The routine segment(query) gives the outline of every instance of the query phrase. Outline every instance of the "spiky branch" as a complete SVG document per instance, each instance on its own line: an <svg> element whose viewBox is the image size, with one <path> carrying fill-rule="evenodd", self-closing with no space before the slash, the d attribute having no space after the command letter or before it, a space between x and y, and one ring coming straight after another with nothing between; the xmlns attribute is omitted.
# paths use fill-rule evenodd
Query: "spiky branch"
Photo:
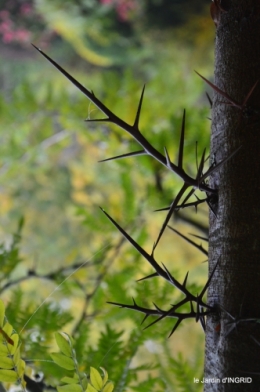
<svg viewBox="0 0 260 392"><path fill-rule="evenodd" d="M139 124L143 100L144 96L145 86L143 87L133 125L127 123L115 114L95 96L94 92L87 89L57 63L40 49L33 45L40 53L64 75L68 79L99 109L106 115L106 118L100 119L87 119L88 122L109 122L118 126L131 135L142 148L141 150L101 160L103 161L128 157L144 155L151 156L170 171L174 173L182 179L184 183L174 200L173 200L154 246L154 248L157 246L174 211L184 207L186 202L194 193L197 188L209 195L213 195L217 196L218 190L210 188L205 181L212 173L216 171L239 150L238 149L229 156L216 165L211 167L203 173L205 162L205 149L202 155L198 169L197 174L194 179L183 169L184 146L185 124L185 109L183 113L179 146L178 161L177 165L172 162L165 146L165 156L160 153L142 134L139 128ZM180 207L178 204L189 188L192 188L185 197Z"/></svg>
<svg viewBox="0 0 260 392"><path fill-rule="evenodd" d="M133 298L133 305L129 305L113 302L108 302L108 303L125 308L131 309L145 314L145 317L143 321L149 316L160 316L150 324L146 328L158 322L166 317L170 317L177 318L177 321L172 330L169 336L171 336L183 319L195 317L196 321L200 320L203 327L205 326L204 317L216 310L203 301L203 298L214 274L217 267L217 262L211 273L210 277L199 295L196 296L189 291L186 286L187 285L188 273L186 275L182 284L174 278L163 263L163 268L158 264L154 257L154 247L151 254L147 253L109 214L102 209L103 212L111 222L131 244L138 252L141 255L146 259L156 272L142 279L153 278L151 277L160 276L170 284L179 290L184 295L184 299L172 306L168 311L164 311L154 304L155 309L144 308L137 305ZM187 303L190 303L190 312L186 313L180 313L175 311ZM198 247L194 242L189 240L192 244L201 250L205 255L205 251L202 247ZM193 302L196 307L196 312L194 308ZM203 311L205 307L207 310Z"/></svg>
<svg viewBox="0 0 260 392"><path fill-rule="evenodd" d="M157 150L143 135L140 130L139 125L145 88L143 86L134 121L132 125L127 123L119 117L95 96L94 92L87 89L57 63L40 49L33 45L36 49L88 98L107 117L99 119L87 119L88 122L106 122L114 124L118 126L131 135L140 146L141 150L118 155L114 157L101 159L101 162L117 159L144 155L151 156L162 165L182 179L183 185L169 207L167 208L168 212L150 254L145 251L109 214L102 209L103 212L111 222L131 244L151 265L155 272L139 280L152 278L159 276L169 283L181 293L185 297L176 304L171 305L170 309L166 310L161 309L154 303L154 309L144 308L136 304L135 300L133 300L133 305L127 305L114 302L109 303L122 307L134 310L145 314L144 320L150 316L158 316L156 320L149 324L146 328L154 324L167 317L177 318L177 320L170 334L170 337L183 320L187 318L195 318L196 321L200 321L205 330L205 317L210 313L215 312L215 309L208 305L203 298L217 267L217 262L200 294L196 295L190 292L187 286L188 272L182 284L173 277L165 265L160 266L155 259L154 254L156 248L174 212L186 207L193 206L196 208L200 204L205 201L210 205L212 198L217 201L218 190L209 187L206 181L211 174L216 171L226 162L237 153L241 146L235 151L220 162L211 166L205 171L205 164L207 160L205 157L206 149L203 151L200 161L197 165L195 177L191 177L184 169L184 150L185 128L186 113L184 109L181 126L177 165L172 162L166 147L164 147L164 155ZM200 75L212 88L226 98L231 105L237 107L243 111L246 106L248 100L256 85L254 85L241 105L232 100L229 95L224 92ZM207 255L207 253L202 246L197 244L170 227L170 229L177 233L202 252ZM194 192L198 189L206 193L206 199L199 200ZM183 312L177 311L184 305L189 305L189 312ZM195 202L187 202L194 194L197 199Z"/></svg>

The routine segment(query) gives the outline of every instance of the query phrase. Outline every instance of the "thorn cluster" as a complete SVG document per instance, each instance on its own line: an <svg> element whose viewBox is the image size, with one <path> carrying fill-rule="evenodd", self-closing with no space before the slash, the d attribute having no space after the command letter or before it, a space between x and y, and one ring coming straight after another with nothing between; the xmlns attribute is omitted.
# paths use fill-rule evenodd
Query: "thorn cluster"
<svg viewBox="0 0 260 392"><path fill-rule="evenodd" d="M170 334L171 336L183 319L190 318L194 318L201 323L205 330L205 316L215 310L204 302L203 297L208 287L217 266L216 264L208 280L200 294L196 296L191 293L187 288L187 284L188 272L182 284L176 280L163 263L161 267L154 258L154 252L174 212L186 207L193 206L196 208L200 204L206 201L210 206L211 199L217 200L218 190L210 187L206 181L211 174L215 172L232 157L237 153L240 147L227 157L220 162L205 169L206 157L206 148L203 152L199 162L197 165L195 177L191 177L184 169L184 148L185 126L186 113L184 109L182 119L177 164L173 163L165 146L163 155L141 133L139 125L142 106L144 96L145 86L143 87L137 109L136 115L132 125L127 123L119 117L95 96L94 92L87 89L57 63L40 49L33 45L47 60L51 63L91 101L105 116L105 118L97 119L88 119L85 121L102 122L108 122L117 125L133 137L140 146L140 150L124 154L109 158L102 159L101 162L117 159L143 155L151 156L168 170L181 178L184 183L176 196L172 201L169 207L162 209L168 211L150 255L124 231L102 208L102 210L107 217L113 224L142 256L148 261L155 271L154 273L142 279L145 279L160 276L183 294L184 298L176 304L171 306L169 310L162 310L156 304L154 309L148 309L138 306L134 300L133 306L110 302L118 306L123 307L141 312L145 314L145 319L152 314L159 317L148 326L150 326L167 317L177 318L177 321ZM241 106L232 100L228 95L199 74L214 90L225 97L231 105L243 110L256 85L254 85ZM202 246L197 244L170 227L170 229L181 236L198 249L207 256L207 252ZM206 198L200 200L194 192L198 189L206 194ZM185 313L178 311L185 304L189 305L190 311ZM192 202L188 202L191 196L195 196L197 200Z"/></svg>
<svg viewBox="0 0 260 392"><path fill-rule="evenodd" d="M241 104L237 102L228 94L217 86L201 75L196 71L197 75L199 76L215 91L220 95L224 97L224 98L228 101L223 103L239 110L241 114L241 117L240 122L243 116L244 120L248 120L248 118L253 117L259 116L259 110L255 109L248 105L248 101L255 89L259 81L260 80L257 80L249 91ZM207 94L208 99L212 108L212 102Z"/></svg>
<svg viewBox="0 0 260 392"><path fill-rule="evenodd" d="M237 327L242 324L258 324L260 323L260 319L255 317L242 317L241 314L241 307L240 309L239 316L234 317L233 315L226 310L223 306L219 305L222 310L228 315L231 320L224 325L227 327L227 332L226 330L225 337L226 337L231 334L233 330L237 330Z"/></svg>

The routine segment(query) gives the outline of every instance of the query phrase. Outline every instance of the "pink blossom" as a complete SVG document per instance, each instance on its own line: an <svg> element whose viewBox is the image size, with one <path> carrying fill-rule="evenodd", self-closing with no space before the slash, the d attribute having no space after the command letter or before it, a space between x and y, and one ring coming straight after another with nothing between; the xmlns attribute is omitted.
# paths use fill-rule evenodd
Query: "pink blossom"
<svg viewBox="0 0 260 392"><path fill-rule="evenodd" d="M115 8L118 16L121 21L126 21L131 17L131 13L135 10L136 10L138 5L136 1L137 0L100 0L101 4L111 5L112 4Z"/></svg>
<svg viewBox="0 0 260 392"><path fill-rule="evenodd" d="M101 4L109 4L113 3L113 0L100 0Z"/></svg>
<svg viewBox="0 0 260 392"><path fill-rule="evenodd" d="M10 20L6 20L6 21L0 23L0 32L3 33L8 32L12 30L11 28L12 24Z"/></svg>
<svg viewBox="0 0 260 392"><path fill-rule="evenodd" d="M131 16L131 12L135 10L137 7L137 5L134 0L117 0L117 2L116 9L120 20L121 19L123 21L127 21L130 17Z"/></svg>
<svg viewBox="0 0 260 392"><path fill-rule="evenodd" d="M31 35L30 32L24 29L20 29L15 32L15 41L22 42L20 43L25 42L29 42L30 40Z"/></svg>
<svg viewBox="0 0 260 392"><path fill-rule="evenodd" d="M14 37L14 36L13 32L9 31L10 32L5 32L2 37L2 41L5 43L9 43L13 41Z"/></svg>
<svg viewBox="0 0 260 392"><path fill-rule="evenodd" d="M21 14L23 15L27 15L31 13L32 11L32 7L29 3L25 3L21 5L20 10Z"/></svg>

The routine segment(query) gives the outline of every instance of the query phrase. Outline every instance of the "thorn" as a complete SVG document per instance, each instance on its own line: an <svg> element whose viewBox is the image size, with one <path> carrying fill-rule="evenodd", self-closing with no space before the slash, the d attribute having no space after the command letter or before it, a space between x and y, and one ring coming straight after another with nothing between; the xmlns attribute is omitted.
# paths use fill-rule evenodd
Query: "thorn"
<svg viewBox="0 0 260 392"><path fill-rule="evenodd" d="M108 301L106 303L121 307L122 308L128 307L126 305L114 302Z"/></svg>
<svg viewBox="0 0 260 392"><path fill-rule="evenodd" d="M143 256L161 277L168 281L168 277L167 274L159 265L155 260L152 252L152 255L149 255L132 237L127 233L125 231L112 217L101 208L102 211L107 217L110 221L127 240L138 252L140 254Z"/></svg>
<svg viewBox="0 0 260 392"><path fill-rule="evenodd" d="M163 262L162 264L166 272L169 279L167 279L171 282L174 282L175 279L173 277L170 273L166 266L165 266Z"/></svg>
<svg viewBox="0 0 260 392"><path fill-rule="evenodd" d="M198 298L202 300L203 296L205 293L212 279L216 269L219 263L220 257L219 257L208 279L208 280L205 285L200 294Z"/></svg>
<svg viewBox="0 0 260 392"><path fill-rule="evenodd" d="M184 108L182 122L181 133L180 137L179 150L178 165L179 169L182 169L183 167L183 158L184 142L185 124L185 110Z"/></svg>
<svg viewBox="0 0 260 392"><path fill-rule="evenodd" d="M205 179L211 174L215 171L219 169L221 165L222 165L234 156L242 147L242 144L241 146L237 148L234 152L220 162L214 166L212 166L208 169L206 173L200 177L199 182L200 183Z"/></svg>
<svg viewBox="0 0 260 392"><path fill-rule="evenodd" d="M92 119L88 118L84 120L87 122L111 122L111 120L107 117L108 118L98 119Z"/></svg>
<svg viewBox="0 0 260 392"><path fill-rule="evenodd" d="M57 63L46 54L39 48L32 44L33 47L39 52L53 65L66 77L80 90L89 98L92 97L92 92L87 89L82 85L75 79Z"/></svg>
<svg viewBox="0 0 260 392"><path fill-rule="evenodd" d="M162 309L160 309L153 301L153 304L157 311L162 314L164 313Z"/></svg>
<svg viewBox="0 0 260 392"><path fill-rule="evenodd" d="M206 147L203 151L203 152L199 166L196 178L198 181L198 188L199 186L200 181L199 181L203 172L204 165L205 161L205 159Z"/></svg>
<svg viewBox="0 0 260 392"><path fill-rule="evenodd" d="M181 205L179 206L176 206L176 211L177 209L177 207L181 208L180 209L184 207L185 206L185 202L192 196L196 189L192 188L186 196L183 201ZM191 204L191 205L195 203L189 203L187 204Z"/></svg>
<svg viewBox="0 0 260 392"><path fill-rule="evenodd" d="M119 120L116 115L115 115L98 99L95 96L91 91L87 89L80 83L71 75L56 62L41 50L34 45L32 44L36 50L40 53L56 68L73 84L89 99L106 115L111 119L109 121L114 122L114 120L112 121L112 117L115 119ZM107 119L103 120L88 120L91 121L108 121ZM119 121L123 123L122 119Z"/></svg>
<svg viewBox="0 0 260 392"><path fill-rule="evenodd" d="M200 316L199 320L201 325L204 332L206 331L206 324L204 315L200 315ZM204 309L202 306L200 310L201 310L203 313Z"/></svg>
<svg viewBox="0 0 260 392"><path fill-rule="evenodd" d="M242 107L245 107L248 100L252 94L257 85L259 81L260 80L257 80L248 93L244 100L242 104Z"/></svg>
<svg viewBox="0 0 260 392"><path fill-rule="evenodd" d="M168 313L169 313L171 312L166 312L163 314L158 318L151 323L147 325L144 329L144 330L147 329L153 325L157 323L164 318L167 317Z"/></svg>
<svg viewBox="0 0 260 392"><path fill-rule="evenodd" d="M186 275L183 282L183 286L185 289L187 281L189 272L189 270L186 274Z"/></svg>
<svg viewBox="0 0 260 392"><path fill-rule="evenodd" d="M193 241L172 227L168 225L168 229L169 227L170 229L181 237L196 248L200 250L201 252L207 256L208 256L208 252L200 245L197 244Z"/></svg>
<svg viewBox="0 0 260 392"><path fill-rule="evenodd" d="M220 89L215 85L208 80L196 71L194 72L199 76L209 85L218 93L224 97L230 102L231 106L238 107L236 108L242 109L242 105L241 105L236 102L225 92Z"/></svg>
<svg viewBox="0 0 260 392"><path fill-rule="evenodd" d="M141 325L145 322L144 321L149 317L149 314L146 314L141 322L140 326Z"/></svg>
<svg viewBox="0 0 260 392"><path fill-rule="evenodd" d="M145 277L138 279L137 282L143 281L144 280L149 279L153 277L159 276L157 272L152 274L151 274Z"/></svg>
<svg viewBox="0 0 260 392"><path fill-rule="evenodd" d="M176 330L180 323L181 323L182 319L178 319L170 333L168 337L169 339Z"/></svg>
<svg viewBox="0 0 260 392"><path fill-rule="evenodd" d="M200 317L200 313L199 298L197 294L196 312L196 319L195 319L197 323Z"/></svg>
<svg viewBox="0 0 260 392"><path fill-rule="evenodd" d="M140 151L132 152L120 155L114 157L108 158L101 160L97 161L100 162L105 162L107 161L120 159L129 157L136 156L146 155L148 154L144 151L146 150L138 150Z"/></svg>
<svg viewBox="0 0 260 392"><path fill-rule="evenodd" d="M162 208L154 210L154 212L168 211L170 208L171 207L165 207L163 208Z"/></svg>
<svg viewBox="0 0 260 392"><path fill-rule="evenodd" d="M253 339L255 343L259 346L260 346L260 344L258 340L252 335L250 335L251 339Z"/></svg>
<svg viewBox="0 0 260 392"><path fill-rule="evenodd" d="M197 238L207 242L209 242L209 239L206 237L204 237L190 233L187 233L190 235Z"/></svg>
<svg viewBox="0 0 260 392"><path fill-rule="evenodd" d="M208 93L206 91L206 95L208 99L210 106L211 110L212 109L213 103Z"/></svg>
<svg viewBox="0 0 260 392"><path fill-rule="evenodd" d="M165 154L167 166L169 168L171 168L171 163L168 152L165 146L164 148Z"/></svg>
<svg viewBox="0 0 260 392"><path fill-rule="evenodd" d="M174 211L175 210L179 200L180 200L182 196L185 192L189 186L185 182L177 195L175 199L172 203L169 210L164 222L161 228L157 239L155 243L153 251L154 251L158 244L165 230Z"/></svg>
<svg viewBox="0 0 260 392"><path fill-rule="evenodd" d="M145 89L145 85L144 84L142 91L137 111L136 116L133 127L137 130L139 131L139 122L141 111L143 99Z"/></svg>
<svg viewBox="0 0 260 392"><path fill-rule="evenodd" d="M151 254L152 259L153 257L154 259L154 252L156 247L156 243L154 241Z"/></svg>

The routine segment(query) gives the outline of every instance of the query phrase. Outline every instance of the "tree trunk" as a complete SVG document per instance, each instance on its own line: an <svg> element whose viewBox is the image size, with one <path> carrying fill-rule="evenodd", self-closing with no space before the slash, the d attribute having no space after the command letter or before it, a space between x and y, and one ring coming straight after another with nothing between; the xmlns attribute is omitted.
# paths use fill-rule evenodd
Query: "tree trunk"
<svg viewBox="0 0 260 392"><path fill-rule="evenodd" d="M219 188L218 208L216 216L210 211L209 258L210 271L218 260L218 266L208 293L209 304L214 304L219 311L219 315L209 317L207 321L205 367L205 391L260 391L260 324L253 320L244 320L251 318L260 320L260 149L260 82L256 86L245 105L243 103L254 84L260 79L260 0L222 0L220 6L215 2L219 12L216 33L215 66L215 85L230 96L234 104L220 93L214 90L212 116L211 157L217 163L242 146L240 150L216 172L212 175L210 187ZM221 380L228 377L232 378L223 382Z"/></svg>

